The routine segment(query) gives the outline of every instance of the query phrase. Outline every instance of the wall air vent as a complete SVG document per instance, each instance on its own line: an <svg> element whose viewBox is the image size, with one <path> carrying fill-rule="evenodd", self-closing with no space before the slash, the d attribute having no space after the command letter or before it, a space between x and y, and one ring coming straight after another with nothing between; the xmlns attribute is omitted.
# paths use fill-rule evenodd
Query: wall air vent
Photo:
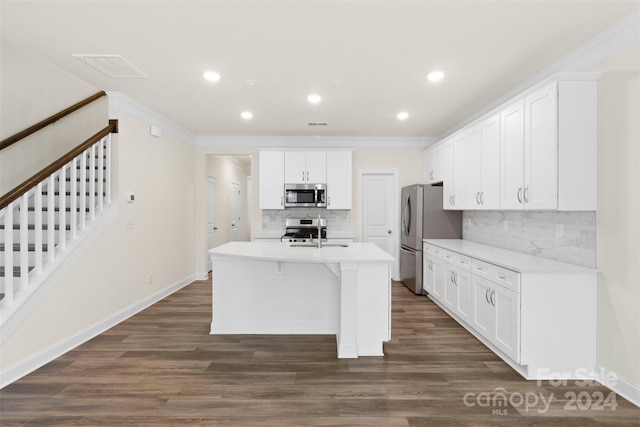
<svg viewBox="0 0 640 427"><path fill-rule="evenodd" d="M329 124L326 122L310 122L309 121L308 126L326 126Z"/></svg>
<svg viewBox="0 0 640 427"><path fill-rule="evenodd" d="M147 75L124 58L119 55L84 54L73 54L72 56L93 67L104 74L112 78L147 78Z"/></svg>

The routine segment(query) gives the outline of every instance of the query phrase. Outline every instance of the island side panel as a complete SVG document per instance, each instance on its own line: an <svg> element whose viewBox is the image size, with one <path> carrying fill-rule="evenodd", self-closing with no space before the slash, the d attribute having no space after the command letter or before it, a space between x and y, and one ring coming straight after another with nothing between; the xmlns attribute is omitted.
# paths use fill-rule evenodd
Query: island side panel
<svg viewBox="0 0 640 427"><path fill-rule="evenodd" d="M213 255L212 290L212 313L211 334L336 334L338 329L340 300L339 281L335 274L323 264L254 260Z"/></svg>
<svg viewBox="0 0 640 427"><path fill-rule="evenodd" d="M390 264L382 263L362 263L358 265L357 280L357 344L359 356L383 356L383 343L391 339L391 289Z"/></svg>

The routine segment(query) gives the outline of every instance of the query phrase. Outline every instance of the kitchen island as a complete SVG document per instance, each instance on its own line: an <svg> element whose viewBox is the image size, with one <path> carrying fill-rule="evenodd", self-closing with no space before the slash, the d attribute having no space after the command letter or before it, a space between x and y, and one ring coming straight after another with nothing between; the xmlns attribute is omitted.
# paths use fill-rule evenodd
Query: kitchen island
<svg viewBox="0 0 640 427"><path fill-rule="evenodd" d="M212 261L212 313L211 334L336 334L338 358L356 358L360 356L383 356L383 342L390 340L391 322L391 289L390 266L395 259L372 243L349 243L348 246L296 247L284 242L231 242L209 250Z"/></svg>

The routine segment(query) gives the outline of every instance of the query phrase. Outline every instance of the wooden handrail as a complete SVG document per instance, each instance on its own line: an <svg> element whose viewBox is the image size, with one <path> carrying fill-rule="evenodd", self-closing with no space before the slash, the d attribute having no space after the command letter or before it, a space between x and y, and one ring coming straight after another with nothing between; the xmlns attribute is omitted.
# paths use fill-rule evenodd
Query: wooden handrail
<svg viewBox="0 0 640 427"><path fill-rule="evenodd" d="M0 210L7 206L12 202L16 200L27 191L48 177L57 170L61 168L94 144L99 141L104 137L111 133L118 133L118 120L109 120L109 125L104 128L82 143L31 177L20 184L0 198Z"/></svg>
<svg viewBox="0 0 640 427"><path fill-rule="evenodd" d="M0 150L6 148L24 138L54 123L64 117L93 102L107 95L103 90L97 93L63 110L35 124L20 132L1 141L0 142Z"/></svg>

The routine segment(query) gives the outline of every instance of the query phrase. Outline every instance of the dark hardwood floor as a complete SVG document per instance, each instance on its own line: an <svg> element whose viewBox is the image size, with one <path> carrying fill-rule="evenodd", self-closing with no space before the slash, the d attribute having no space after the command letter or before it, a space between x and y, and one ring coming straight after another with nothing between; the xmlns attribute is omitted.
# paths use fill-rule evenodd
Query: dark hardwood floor
<svg viewBox="0 0 640 427"><path fill-rule="evenodd" d="M210 336L209 331L211 315L211 292L209 280L192 284L0 391L0 425L5 426L97 425L104 426L136 425L163 426L188 425L217 426L508 426L640 426L640 410L619 396L610 395L618 406L612 409L612 398L598 403L601 394L606 398L611 391L599 385L591 386L570 382L562 386L525 380L425 297L414 295L399 283L393 285L393 340L385 345L385 356L337 360L335 336ZM500 391L508 402L501 407ZM552 402L547 408L541 399Z"/></svg>

